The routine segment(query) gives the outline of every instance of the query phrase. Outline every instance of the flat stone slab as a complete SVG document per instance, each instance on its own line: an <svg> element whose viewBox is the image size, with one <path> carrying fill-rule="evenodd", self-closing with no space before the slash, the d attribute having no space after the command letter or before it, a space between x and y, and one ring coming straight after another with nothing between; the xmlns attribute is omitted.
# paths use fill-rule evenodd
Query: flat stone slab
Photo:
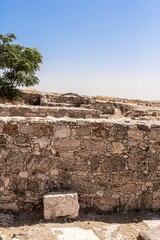
<svg viewBox="0 0 160 240"><path fill-rule="evenodd" d="M138 240L160 240L160 230L156 230L152 231L154 230L150 230L148 231L141 231L139 235Z"/></svg>
<svg viewBox="0 0 160 240"><path fill-rule="evenodd" d="M57 240L99 240L99 239L94 233L91 229L83 229L79 227L75 227L73 228L69 227L67 228L52 228L51 230L54 236Z"/></svg>
<svg viewBox="0 0 160 240"><path fill-rule="evenodd" d="M143 224L144 222L150 229L154 229L159 228L160 230L160 219L159 218L157 219L153 218L155 219L149 220L143 220Z"/></svg>
<svg viewBox="0 0 160 240"><path fill-rule="evenodd" d="M44 219L47 220L52 220L58 217L64 217L75 218L77 217L79 213L79 209L78 196L76 192L51 192L43 196L44 214Z"/></svg>

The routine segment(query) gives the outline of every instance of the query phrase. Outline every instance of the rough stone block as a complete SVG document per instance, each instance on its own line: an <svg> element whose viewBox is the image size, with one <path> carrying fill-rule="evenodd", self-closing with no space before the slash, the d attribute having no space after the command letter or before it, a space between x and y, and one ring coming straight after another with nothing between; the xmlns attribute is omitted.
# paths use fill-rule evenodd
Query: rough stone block
<svg viewBox="0 0 160 240"><path fill-rule="evenodd" d="M79 213L79 209L78 196L76 192L51 192L43 196L44 214L44 219L49 220L55 219L57 217L63 216L67 216L70 218L75 218L77 217Z"/></svg>

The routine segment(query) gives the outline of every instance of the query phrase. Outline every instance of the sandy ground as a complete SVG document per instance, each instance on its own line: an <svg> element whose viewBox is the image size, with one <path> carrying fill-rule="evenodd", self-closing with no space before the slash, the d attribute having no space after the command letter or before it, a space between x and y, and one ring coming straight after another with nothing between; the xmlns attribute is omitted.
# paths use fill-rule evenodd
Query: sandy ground
<svg viewBox="0 0 160 240"><path fill-rule="evenodd" d="M31 213L24 213L20 215L16 216L11 214L12 213L6 214L0 213L0 233L1 239L6 240L23 240L39 240L43 239L48 240L87 240L136 240L141 230L147 230L152 229L153 231L158 228L160 228L160 212L148 212L141 211L141 212L105 214L98 214L91 212L87 213L81 212L78 218L74 220L72 220L65 218L58 218L51 222L44 221L41 214Z"/></svg>

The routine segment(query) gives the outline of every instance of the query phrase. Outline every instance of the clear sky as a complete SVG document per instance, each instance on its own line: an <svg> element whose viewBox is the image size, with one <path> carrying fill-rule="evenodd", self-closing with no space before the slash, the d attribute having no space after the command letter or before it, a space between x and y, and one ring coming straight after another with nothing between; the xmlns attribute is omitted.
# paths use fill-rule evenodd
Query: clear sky
<svg viewBox="0 0 160 240"><path fill-rule="evenodd" d="M131 98L148 99L160 99L160 0L0 0L0 33L5 34L9 32L14 33L18 37L17 42L25 46L35 47L40 51L43 56L43 63L40 70L37 74L40 80L40 84L34 87L38 90L57 92L73 92L81 94L112 96Z"/></svg>

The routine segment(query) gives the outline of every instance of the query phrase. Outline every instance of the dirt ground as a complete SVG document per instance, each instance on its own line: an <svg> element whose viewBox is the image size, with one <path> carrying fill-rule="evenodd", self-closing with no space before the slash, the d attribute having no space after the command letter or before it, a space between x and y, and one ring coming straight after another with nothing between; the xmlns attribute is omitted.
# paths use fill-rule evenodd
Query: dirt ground
<svg viewBox="0 0 160 240"><path fill-rule="evenodd" d="M78 218L74 220L72 220L65 218L58 218L51 222L44 221L42 214L36 213L22 213L19 215L14 215L11 213L0 213L0 232L1 240L23 240L21 239L28 240L39 240L43 239L46 240L59 239L53 233L50 229L59 228L73 228L74 232L74 228L91 229L96 235L100 240L120 240L136 240L141 230L146 230L150 229L147 222L155 221L155 219L160 219L160 212L141 211L141 212L120 213L106 214L99 214L91 212L81 212Z"/></svg>

